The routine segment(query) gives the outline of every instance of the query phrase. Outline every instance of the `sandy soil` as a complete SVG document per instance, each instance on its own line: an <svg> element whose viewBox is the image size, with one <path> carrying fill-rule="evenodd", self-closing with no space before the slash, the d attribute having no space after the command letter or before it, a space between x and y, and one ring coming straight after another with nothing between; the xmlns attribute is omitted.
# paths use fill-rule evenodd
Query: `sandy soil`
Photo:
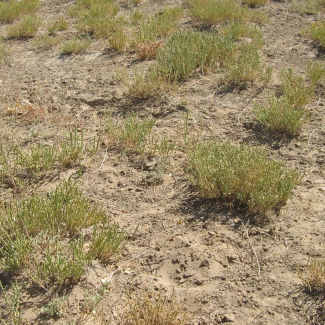
<svg viewBox="0 0 325 325"><path fill-rule="evenodd" d="M94 290L117 269L100 304L104 318L113 315L110 323L114 324L114 316L123 309L127 301L126 293L132 291L136 296L146 291L162 291L172 296L191 314L189 324L216 324L226 322L237 324L321 324L321 320L317 320L317 301L304 292L297 272L311 257L324 258L325 227L324 218L325 196L325 137L323 89L319 89L319 101L312 104L312 115L298 136L286 141L259 127L254 120L252 112L255 103L263 103L280 85L279 76L281 69L291 67L297 72L304 73L309 60L324 60L322 56L301 30L318 17L298 14L290 10L290 3L270 2L263 10L271 18L263 28L265 44L262 50L263 61L273 66L274 72L270 85L263 91L254 85L244 89L226 89L217 83L217 76L213 75L191 79L176 92L158 100L136 101L129 98L126 88L115 75L121 71L131 74L135 66L146 64L137 62L135 53L119 53L111 51L106 43L96 40L84 54L67 57L59 56L60 45L49 51L38 51L31 41L7 41L11 48L12 57L11 64L0 66L1 96L0 110L5 111L10 98L38 99L41 103L53 106L53 112L33 121L1 115L1 142L27 144L41 140L46 142L76 126L83 129L86 139L102 133L107 113L120 117L131 111L137 111L141 117L156 117L154 132L176 142L181 142L184 130L186 110L190 112L189 121L192 134L199 134L202 139L212 137L267 148L273 157L282 159L302 173L302 179L285 206L277 213L273 212L262 222L248 219L241 211L228 209L213 201L200 200L189 184L184 173L185 153L176 150L172 155L170 165L160 173L163 183L155 185L147 181L155 167L155 161L140 162L139 156L128 157L106 149L104 133L100 151L92 158L83 162L83 173L78 183L86 195L103 206L111 217L122 225L131 233L137 229L134 240L129 243L122 254L105 267L99 264L91 266L78 285L67 289L69 307L60 319L47 319L40 316L40 306L53 295L53 291L33 291L26 287L21 305L25 324L65 324L78 319L78 324L97 324L92 315L81 320L78 307L85 290ZM43 1L39 16L46 22L66 13L73 0ZM71 169L66 172L42 179L37 184L37 191L44 192L52 188L63 179L76 173L78 169ZM1 189L1 198L8 199L12 194L12 189ZM145 2L146 11L156 11L159 5ZM61 37L67 37L74 32L71 26ZM0 311L4 319L8 311L0 304ZM165 0L166 5L178 3ZM46 33L41 27L39 34Z"/></svg>

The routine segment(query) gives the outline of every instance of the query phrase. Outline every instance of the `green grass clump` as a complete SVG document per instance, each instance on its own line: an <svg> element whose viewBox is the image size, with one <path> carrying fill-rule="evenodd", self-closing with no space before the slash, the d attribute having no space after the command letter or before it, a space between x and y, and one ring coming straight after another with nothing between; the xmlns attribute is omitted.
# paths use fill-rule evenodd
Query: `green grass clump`
<svg viewBox="0 0 325 325"><path fill-rule="evenodd" d="M0 23L10 23L17 19L21 18L24 15L32 13L38 10L40 6L40 1L38 0L22 0L20 1L11 0L7 1L0 1Z"/></svg>
<svg viewBox="0 0 325 325"><path fill-rule="evenodd" d="M269 0L242 0L242 2L250 7L257 7L265 5L268 1Z"/></svg>
<svg viewBox="0 0 325 325"><path fill-rule="evenodd" d="M90 251L92 257L98 259L103 263L107 263L109 259L112 255L121 251L124 247L126 243L126 233L120 229L118 225L116 224L109 227L103 227L94 229Z"/></svg>
<svg viewBox="0 0 325 325"><path fill-rule="evenodd" d="M160 47L157 53L157 59L156 63L152 65L146 74L136 69L133 82L129 88L131 94L141 98L147 98L151 96L156 96L165 91L176 87L178 81L185 81L195 74L206 74L212 72L220 72L224 73L226 81L238 85L244 85L257 79L261 79L265 74L259 58L258 50L263 43L261 31L257 27L248 25L244 23L235 22L221 28L218 32L210 33L188 30L183 30L177 31L167 39L165 46Z"/></svg>
<svg viewBox="0 0 325 325"><path fill-rule="evenodd" d="M310 26L309 31L310 36L321 48L325 48L325 22L319 21L314 23Z"/></svg>
<svg viewBox="0 0 325 325"><path fill-rule="evenodd" d="M0 64L3 63L7 62L8 59L10 54L10 51L8 46L2 42L1 38L0 40Z"/></svg>
<svg viewBox="0 0 325 325"><path fill-rule="evenodd" d="M292 9L297 12L304 14L312 15L316 15L319 11L325 7L325 0L302 0L297 3L293 4Z"/></svg>
<svg viewBox="0 0 325 325"><path fill-rule="evenodd" d="M44 50L49 50L61 42L60 38L52 36L42 36L44 37L39 37L34 40L33 44L39 49Z"/></svg>
<svg viewBox="0 0 325 325"><path fill-rule="evenodd" d="M300 76L296 76L291 69L282 71L283 95L279 98L275 96L270 97L268 105L256 107L254 112L258 121L270 129L292 135L297 134L308 115L308 111L304 108L311 100L314 96L314 85L309 86L305 84L304 79Z"/></svg>
<svg viewBox="0 0 325 325"><path fill-rule="evenodd" d="M79 54L85 51L91 44L91 40L89 39L82 38L78 37L75 37L65 42L62 46L61 53L64 55Z"/></svg>
<svg viewBox="0 0 325 325"><path fill-rule="evenodd" d="M325 76L325 67L323 63L316 61L312 62L309 62L307 66L307 76L313 86L317 85L320 82L324 80Z"/></svg>
<svg viewBox="0 0 325 325"><path fill-rule="evenodd" d="M141 27L136 37L136 42L137 44L141 43L145 43L149 41L155 41L159 38L170 35L176 28L179 22L179 21L183 14L183 9L179 7L172 7L163 10L158 14L154 16L149 17L149 18Z"/></svg>
<svg viewBox="0 0 325 325"><path fill-rule="evenodd" d="M49 34L50 36L54 36L55 35L57 31L64 31L68 29L68 21L62 17L53 22L48 28Z"/></svg>
<svg viewBox="0 0 325 325"><path fill-rule="evenodd" d="M173 34L167 41L165 46L158 51L157 60L157 69L167 80L176 81L187 80L194 72L199 72L204 74L210 71L226 71L227 77L230 82L239 83L241 82L252 81L257 77L260 71L260 63L257 44L261 42L259 31L246 25L235 23L223 29L218 33L208 33L192 31L179 31ZM240 37L253 37L253 41L249 43L239 41Z"/></svg>
<svg viewBox="0 0 325 325"><path fill-rule="evenodd" d="M139 154L156 155L163 159L167 159L174 148L174 144L163 137L162 138L150 136L155 123L155 119L146 119L142 120L133 112L126 116L125 121L121 121L110 119L106 129L108 136L108 140L111 147L127 152L135 153Z"/></svg>
<svg viewBox="0 0 325 325"><path fill-rule="evenodd" d="M241 6L239 2L235 0L188 0L190 7L190 13L193 18L201 22L206 25L213 25L224 22L228 21L247 22L261 22L265 21L265 16L260 13L252 12L248 8Z"/></svg>
<svg viewBox="0 0 325 325"><path fill-rule="evenodd" d="M71 131L68 136L50 146L44 145L39 143L30 146L27 150L23 150L17 145L10 146L0 145L0 184L4 183L10 186L19 187L20 182L27 181L58 167L63 171L79 162L82 156L85 157L93 155L98 150L99 144L99 138L94 138L93 142L90 145L85 143L83 138L83 134L76 131Z"/></svg>
<svg viewBox="0 0 325 325"><path fill-rule="evenodd" d="M92 1L77 1L74 7L72 7L72 14L78 18L77 29L79 33L90 35L93 35L98 38L108 38L114 30L122 24L123 20L124 19L116 17L119 11L119 7L114 1L100 0L96 0Z"/></svg>
<svg viewBox="0 0 325 325"><path fill-rule="evenodd" d="M99 207L90 203L89 199L83 196L81 191L70 181L65 181L44 197L37 195L5 205L0 205L0 272L4 271L16 274L24 274L37 284L54 282L62 284L68 281L77 282L93 259L98 258L105 262L114 254L120 251L125 246L127 234L116 224L110 223L104 211ZM83 235L84 229L88 229L90 243L88 246ZM95 232L91 232L91 227L95 227Z"/></svg>
<svg viewBox="0 0 325 325"><path fill-rule="evenodd" d="M221 143L217 141L202 142L195 145L189 154L189 165L188 170L191 182L199 189L200 193L203 197L221 199L232 202L236 202L247 207L250 213L263 213L275 207L284 203L288 198L293 188L297 185L299 178L298 173L285 167L283 163L279 161L270 160L265 151L260 150L243 145L238 146L227 143Z"/></svg>
<svg viewBox="0 0 325 325"><path fill-rule="evenodd" d="M130 113L123 122L118 122L111 119L108 124L106 128L109 137L109 141L112 146L117 147L123 150L129 150L137 152L142 153L147 145L147 136L150 134L155 123L155 119L146 119L142 121L135 113Z"/></svg>
<svg viewBox="0 0 325 325"><path fill-rule="evenodd" d="M39 20L38 19L35 15L27 15L29 16L24 16L19 22L14 25L8 27L7 29L8 37L18 39L30 38L34 37L37 31L40 24Z"/></svg>

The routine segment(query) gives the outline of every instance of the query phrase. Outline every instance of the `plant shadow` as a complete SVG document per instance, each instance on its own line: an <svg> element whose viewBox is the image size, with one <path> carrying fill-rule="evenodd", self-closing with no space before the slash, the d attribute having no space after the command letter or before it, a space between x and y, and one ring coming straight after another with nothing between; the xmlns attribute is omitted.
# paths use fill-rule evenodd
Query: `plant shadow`
<svg viewBox="0 0 325 325"><path fill-rule="evenodd" d="M179 200L179 193L175 194L174 200L178 200L179 202L173 212L181 213L188 216L187 222L191 223L192 222L214 220L223 223L229 223L232 219L235 228L240 226L244 223L248 223L252 225L263 226L269 222L270 218L269 214L251 214L246 207L237 203L215 198L205 198L201 197L194 186L186 184L181 191L186 194L181 196L182 200Z"/></svg>

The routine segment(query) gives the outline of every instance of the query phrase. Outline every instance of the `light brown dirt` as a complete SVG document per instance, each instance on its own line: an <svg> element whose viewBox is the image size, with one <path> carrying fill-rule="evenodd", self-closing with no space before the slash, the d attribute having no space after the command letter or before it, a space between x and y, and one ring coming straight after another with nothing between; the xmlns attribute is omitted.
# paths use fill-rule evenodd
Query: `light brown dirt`
<svg viewBox="0 0 325 325"><path fill-rule="evenodd" d="M272 157L283 159L302 173L301 182L279 213L273 213L262 223L250 220L240 211L231 211L215 202L200 200L190 187L184 173L185 154L177 151L171 156L171 163L162 175L163 181L160 185L150 186L143 181L150 171L148 166L139 167L136 157L126 157L113 151L106 151L105 144L96 156L82 164L86 167L78 183L86 195L103 206L111 217L122 225L131 233L137 229L135 237L127 246L124 252L106 267L96 264L90 267L80 283L72 288L67 288L69 307L62 318L56 320L41 318L39 307L53 294L39 291L34 294L27 288L22 302L24 324L67 324L78 319L77 324L97 324L93 317L81 319L78 307L86 289L93 290L101 286L102 280L112 276L101 304L103 317L116 316L126 305L128 291L138 295L146 291L161 290L174 297L190 314L190 324L215 324L232 320L234 324L317 324L317 302L302 290L302 283L296 272L312 257L325 258L325 226L324 219L325 197L325 136L323 88L319 90L319 99L301 133L290 141L285 141L262 129L254 121L252 111L254 104L264 102L280 86L279 75L281 69L291 67L297 72L304 73L309 60L324 60L312 43L301 31L317 17L297 14L290 10L290 4L270 1L263 10L271 18L263 28L265 43L262 52L265 62L273 66L274 73L269 87L262 91L253 85L244 90L227 89L219 85L215 75L196 78L184 84L179 91L159 100L133 101L127 96L127 88L116 78L116 73L123 70L130 74L138 64L134 53L118 53L110 50L107 43L96 41L84 54L68 57L59 56L59 47L45 52L37 51L31 41L9 41L12 57L10 65L0 66L1 96L0 110L5 111L8 98L12 95L31 100L37 93L43 103L50 103L55 110L40 121L27 122L18 118L1 115L1 142L16 142L26 145L31 142L50 141L58 134L76 126L83 129L87 138L101 133L105 124L105 116L108 112L120 117L131 111L137 111L141 117L156 117L155 133L166 136L177 143L181 142L185 123L185 111L190 110L189 121L193 134L199 134L202 139L213 137L268 149ZM73 0L44 1L39 15L47 23L59 15L64 15ZM44 192L54 187L61 179L74 174L76 170L72 169L55 177L41 180L37 187L38 192ZM10 198L11 189L1 189L3 198ZM154 11L157 5L146 2L146 9ZM67 37L74 32L71 28L61 36ZM0 305L3 319L7 313ZM164 4L175 4L175 1L164 1Z"/></svg>

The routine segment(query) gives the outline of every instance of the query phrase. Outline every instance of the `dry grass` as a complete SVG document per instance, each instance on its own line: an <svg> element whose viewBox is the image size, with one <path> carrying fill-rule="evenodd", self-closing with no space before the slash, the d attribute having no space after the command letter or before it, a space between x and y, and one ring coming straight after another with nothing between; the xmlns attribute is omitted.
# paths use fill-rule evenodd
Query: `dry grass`
<svg viewBox="0 0 325 325"><path fill-rule="evenodd" d="M185 314L177 304L172 300L162 296L156 296L152 298L145 296L140 299L136 298L132 299L129 304L129 308L121 318L119 325L186 325L187 318Z"/></svg>
<svg viewBox="0 0 325 325"><path fill-rule="evenodd" d="M325 261L323 260L311 260L303 270L300 270L298 274L303 283L307 289L311 292L316 292L321 293L325 298Z"/></svg>
<svg viewBox="0 0 325 325"><path fill-rule="evenodd" d="M162 41L148 41L146 42L137 44L137 55L140 61L155 59L157 55L158 50L165 45L164 44Z"/></svg>

